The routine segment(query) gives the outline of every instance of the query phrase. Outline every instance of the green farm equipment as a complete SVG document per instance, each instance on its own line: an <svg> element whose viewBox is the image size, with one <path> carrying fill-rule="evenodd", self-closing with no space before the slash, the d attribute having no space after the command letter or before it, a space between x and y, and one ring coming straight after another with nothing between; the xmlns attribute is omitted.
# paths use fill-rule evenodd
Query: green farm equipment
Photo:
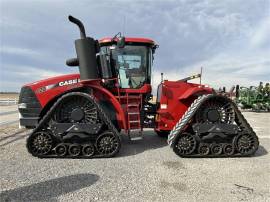
<svg viewBox="0 0 270 202"><path fill-rule="evenodd" d="M270 100L269 83L266 84L264 88L262 85L262 81L258 87L254 86L250 86L249 88L245 87L239 87L239 85L236 86L236 101L239 107L241 107L243 109L250 109L253 111L258 111L256 112L263 111L270 111Z"/></svg>

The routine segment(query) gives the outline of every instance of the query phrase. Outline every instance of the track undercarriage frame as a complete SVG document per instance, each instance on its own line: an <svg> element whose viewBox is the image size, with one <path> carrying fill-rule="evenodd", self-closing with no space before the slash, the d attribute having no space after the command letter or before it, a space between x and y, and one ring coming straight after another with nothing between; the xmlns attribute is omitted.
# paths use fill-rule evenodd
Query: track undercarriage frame
<svg viewBox="0 0 270 202"><path fill-rule="evenodd" d="M175 126L168 136L168 142L176 154L182 157L233 157L248 156L252 155L257 151L259 143L258 138L253 130L237 107L236 104L226 97L211 94L207 95L202 95L195 100ZM204 105L209 105L208 108Z"/></svg>
<svg viewBox="0 0 270 202"><path fill-rule="evenodd" d="M88 94L80 92L73 92L65 95L58 99L56 103L51 108L39 123L39 124L32 132L27 140L27 147L29 152L34 156L42 158L47 157L66 157L77 158L82 157L86 158L99 157L111 157L117 154L121 148L120 134L104 111L95 100L95 98ZM74 104L74 98L78 99L81 104L77 103L77 105L72 108L69 104ZM65 104L68 111L63 111L63 104ZM59 120L59 112L62 116ZM79 116L81 112L83 115Z"/></svg>

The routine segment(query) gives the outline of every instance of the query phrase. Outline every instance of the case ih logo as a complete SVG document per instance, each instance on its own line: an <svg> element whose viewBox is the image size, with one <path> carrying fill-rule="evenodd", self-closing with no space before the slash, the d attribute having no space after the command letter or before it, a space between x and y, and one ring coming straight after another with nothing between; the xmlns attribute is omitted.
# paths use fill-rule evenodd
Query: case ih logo
<svg viewBox="0 0 270 202"><path fill-rule="evenodd" d="M38 93L42 93L46 91L54 88L59 87L70 85L76 84L80 82L80 79L74 79L70 80L62 81L56 84L53 84L45 86L39 88L34 92Z"/></svg>
<svg viewBox="0 0 270 202"><path fill-rule="evenodd" d="M63 86L75 84L81 81L79 80L81 79L74 79L72 80L68 80L59 82L58 86L59 84L59 86Z"/></svg>

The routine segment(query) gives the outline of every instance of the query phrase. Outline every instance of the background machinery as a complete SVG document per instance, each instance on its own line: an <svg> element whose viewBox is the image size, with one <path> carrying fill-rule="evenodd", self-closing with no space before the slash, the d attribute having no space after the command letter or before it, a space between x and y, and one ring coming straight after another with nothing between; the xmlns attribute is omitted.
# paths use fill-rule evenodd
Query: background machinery
<svg viewBox="0 0 270 202"><path fill-rule="evenodd" d="M255 153L259 144L257 136L237 107L229 98L216 94L213 89L200 84L189 83L191 77L177 81L171 81L165 80L160 83L157 89L157 100L155 104L148 101L152 98L151 89L151 72L154 54L157 46L153 40L144 38L123 38L119 34L112 38L105 38L98 41L86 36L82 22L69 15L69 20L77 25L80 30L81 38L75 41L77 57L66 61L68 66L79 66L79 74L64 75L24 85L21 90L19 101L20 125L34 128L27 140L27 149L34 156L42 158L47 157L71 157L75 158L82 157L112 157L119 152L121 145L120 131L122 130L132 138L134 134L141 135L144 128L152 128L161 136L168 136L168 142L175 153L182 157L235 156L248 156Z"/></svg>
<svg viewBox="0 0 270 202"><path fill-rule="evenodd" d="M265 112L270 111L270 92L269 83L266 83L265 87L263 87L262 81L258 87L254 86L250 86L249 88L241 86L240 88L239 85L236 88L236 101L238 105L239 106L243 109L250 109L253 111L260 112L264 111Z"/></svg>

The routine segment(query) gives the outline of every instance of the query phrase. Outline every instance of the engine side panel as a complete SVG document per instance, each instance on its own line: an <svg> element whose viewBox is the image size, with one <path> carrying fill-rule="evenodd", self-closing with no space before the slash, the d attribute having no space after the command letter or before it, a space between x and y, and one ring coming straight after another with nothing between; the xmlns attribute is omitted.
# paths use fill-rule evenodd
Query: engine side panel
<svg viewBox="0 0 270 202"><path fill-rule="evenodd" d="M33 91L36 95L42 107L43 108L49 101L57 96L74 88L77 88L83 86L80 82L80 75L78 74L68 74L70 75L65 75L56 77L48 78L50 79L43 80L26 85L29 86Z"/></svg>
<svg viewBox="0 0 270 202"><path fill-rule="evenodd" d="M155 130L160 131L171 131L177 122L183 115L191 104L199 95L206 94L210 94L213 92L212 88L207 87L203 85L196 84L179 81L164 81L161 85L159 92L157 103L158 108L156 118L156 126Z"/></svg>

